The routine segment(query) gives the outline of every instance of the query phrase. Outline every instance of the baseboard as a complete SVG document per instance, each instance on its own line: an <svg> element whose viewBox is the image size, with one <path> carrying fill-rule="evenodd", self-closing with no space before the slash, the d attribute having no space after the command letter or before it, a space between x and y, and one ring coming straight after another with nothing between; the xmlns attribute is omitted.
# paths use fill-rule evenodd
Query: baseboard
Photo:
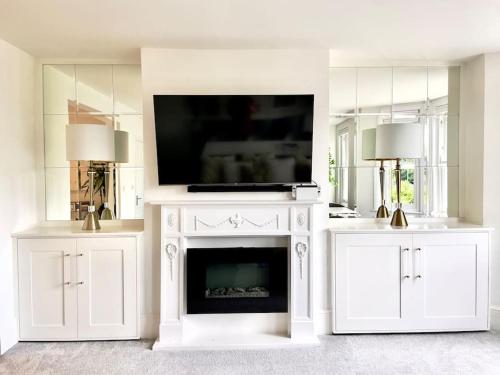
<svg viewBox="0 0 500 375"><path fill-rule="evenodd" d="M141 338L148 339L156 339L158 336L160 320L159 314L151 313L146 314L142 314L141 317L141 331L140 329Z"/></svg>
<svg viewBox="0 0 500 375"><path fill-rule="evenodd" d="M500 306L491 306L490 309L490 329L498 331L500 331Z"/></svg>
<svg viewBox="0 0 500 375"><path fill-rule="evenodd" d="M329 309L322 310L316 311L314 318L314 329L316 334L321 335L326 335L332 333L332 311Z"/></svg>
<svg viewBox="0 0 500 375"><path fill-rule="evenodd" d="M4 322L2 331L0 335L0 355L2 355L8 351L12 347L17 344L18 340L18 327L17 320L14 318L10 319L9 318L9 322Z"/></svg>

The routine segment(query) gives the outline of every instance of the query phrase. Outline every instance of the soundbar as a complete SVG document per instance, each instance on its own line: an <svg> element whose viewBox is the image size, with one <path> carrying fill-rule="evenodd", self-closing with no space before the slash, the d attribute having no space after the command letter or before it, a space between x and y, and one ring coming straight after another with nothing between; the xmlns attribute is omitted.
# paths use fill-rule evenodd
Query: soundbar
<svg viewBox="0 0 500 375"><path fill-rule="evenodd" d="M282 184L195 184L187 186L187 191L192 193L205 192L287 192L292 191L292 185Z"/></svg>

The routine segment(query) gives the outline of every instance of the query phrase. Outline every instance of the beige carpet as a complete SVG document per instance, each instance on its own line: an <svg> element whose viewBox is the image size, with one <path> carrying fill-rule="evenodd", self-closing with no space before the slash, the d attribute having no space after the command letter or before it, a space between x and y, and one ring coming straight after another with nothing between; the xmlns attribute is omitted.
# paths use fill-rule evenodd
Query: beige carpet
<svg viewBox="0 0 500 375"><path fill-rule="evenodd" d="M251 350L184 352L154 352L150 350L152 341L72 342L66 343L20 343L0 358L0 374L169 374L235 375L244 374L281 374L285 375L360 374L500 374L500 334L489 332L477 333L458 333L438 334L321 336L321 347L304 349Z"/></svg>

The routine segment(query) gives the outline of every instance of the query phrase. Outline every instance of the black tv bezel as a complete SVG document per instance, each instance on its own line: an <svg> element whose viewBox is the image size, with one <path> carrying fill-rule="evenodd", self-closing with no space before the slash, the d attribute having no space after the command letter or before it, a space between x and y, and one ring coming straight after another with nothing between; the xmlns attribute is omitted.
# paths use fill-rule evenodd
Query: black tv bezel
<svg viewBox="0 0 500 375"><path fill-rule="evenodd" d="M312 174L312 161L314 153L314 130L315 108L315 94L311 93L255 94L242 93L238 94L204 94L195 93L191 94L153 94L153 117L155 121L154 127L155 131L156 157L156 162L158 186L186 186L187 192L195 193L204 192L285 192L292 191L293 186L300 185L308 185L313 183ZM162 97L164 96L227 96L311 96L312 100L313 130L311 140L311 181L295 181L279 183L217 183L213 184L193 183L186 182L182 184L174 183L160 183L158 163L158 144L156 138L156 124L155 97Z"/></svg>

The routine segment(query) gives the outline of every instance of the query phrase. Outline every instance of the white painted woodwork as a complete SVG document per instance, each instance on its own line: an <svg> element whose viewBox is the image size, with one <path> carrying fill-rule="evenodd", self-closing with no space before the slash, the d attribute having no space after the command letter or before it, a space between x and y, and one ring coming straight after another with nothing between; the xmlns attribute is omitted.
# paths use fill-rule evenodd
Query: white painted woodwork
<svg viewBox="0 0 500 375"><path fill-rule="evenodd" d="M332 298L334 309L332 325L334 333L379 332L458 331L489 329L489 229L458 223L446 229L438 229L432 225L415 226L411 229L395 230L385 226L369 226L337 228L332 230L332 256L333 278Z"/></svg>
<svg viewBox="0 0 500 375"><path fill-rule="evenodd" d="M57 340L139 339L139 302L138 293L139 267L138 258L142 248L142 228L117 228L116 233L106 228L103 233L95 232L77 232L71 225L66 227L37 227L14 235L17 242L17 266L19 315L19 337L21 341L31 340L46 341Z"/></svg>
<svg viewBox="0 0 500 375"><path fill-rule="evenodd" d="M21 239L18 244L18 252L19 308L20 338L25 340L34 339L42 339L53 340L74 338L77 334L77 288L72 284L65 284L73 282L75 275L75 265L74 260L76 253L76 241L69 239L48 239L41 241L33 239Z"/></svg>
<svg viewBox="0 0 500 375"><path fill-rule="evenodd" d="M415 294L419 310L416 325L419 329L437 329L441 330L461 328L465 330L483 330L488 329L489 296L488 291L489 274L488 233L471 235L456 233L450 234L442 233L440 234L415 234L413 238L415 265L414 275L415 279Z"/></svg>
<svg viewBox="0 0 500 375"><path fill-rule="evenodd" d="M138 336L137 317L137 259L135 238L104 238L97 241L93 239L77 239L78 312L78 337L82 339L101 338L99 337L133 338Z"/></svg>
<svg viewBox="0 0 500 375"><path fill-rule="evenodd" d="M313 277L312 272L313 260L312 216L314 202L303 201L172 201L153 203L161 205L161 315L158 341L153 345L153 350L211 347L205 343L225 342L226 332L239 333L243 347L257 347L289 345L318 345L319 341L314 333L313 320ZM186 314L185 284L187 277L184 265L187 247L263 246L270 243L283 243L283 239L289 249L289 314L212 314L208 319ZM289 332L260 332L258 327L281 327L284 318ZM255 327L255 332L247 332L248 328Z"/></svg>
<svg viewBox="0 0 500 375"><path fill-rule="evenodd" d="M404 328L411 306L408 298L411 285L409 279L404 277L410 272L410 259L411 235L394 235L382 234L378 235L362 234L358 235L340 234L336 236L336 257L334 274L336 281L336 301L335 326L347 330L355 329L362 330L396 330Z"/></svg>

